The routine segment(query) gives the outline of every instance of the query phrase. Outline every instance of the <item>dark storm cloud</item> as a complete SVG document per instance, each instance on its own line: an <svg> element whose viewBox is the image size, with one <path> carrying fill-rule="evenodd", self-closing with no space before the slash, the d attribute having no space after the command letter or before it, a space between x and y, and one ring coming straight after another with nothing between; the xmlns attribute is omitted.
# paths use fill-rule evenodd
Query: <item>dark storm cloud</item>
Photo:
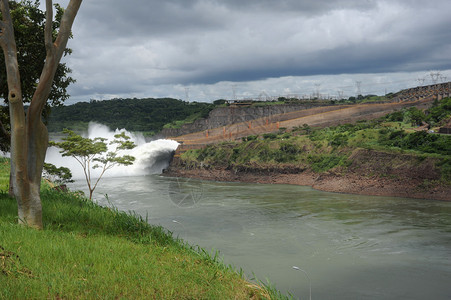
<svg viewBox="0 0 451 300"><path fill-rule="evenodd" d="M89 93L114 94L151 91L162 85L212 84L224 81L245 82L288 76L425 71L433 69L451 69L451 21L449 17L451 2L447 0L420 1L414 0L318 0L314 1L300 0L168 0L164 1L148 0L121 1L117 0L84 1L74 26L74 38L69 45L75 52L67 61L73 70L78 82L72 91Z"/></svg>
<svg viewBox="0 0 451 300"><path fill-rule="evenodd" d="M228 24L236 22L237 15L248 19L251 23L253 18L261 14L269 14L280 17L281 22L285 17L302 16L313 16L337 9L367 10L375 7L375 1L347 0L322 0L310 1L288 0L276 1L272 0L232 1L175 0L157 1L140 0L130 1L106 0L96 0L83 3L81 17L84 21L78 25L95 32L103 32L103 38L122 36L124 38L137 35L148 37L163 36L174 34L180 35L185 32L210 31L221 28L228 28Z"/></svg>
<svg viewBox="0 0 451 300"><path fill-rule="evenodd" d="M144 38L162 37L173 34L180 35L187 31L212 29L221 25L221 21L210 15L202 6L196 5L197 1L152 1L142 0L128 1L106 0L96 0L83 3L82 11L80 13L80 18L84 21L78 25L85 29L103 34L97 38L104 39L109 38L128 39L136 36Z"/></svg>
<svg viewBox="0 0 451 300"><path fill-rule="evenodd" d="M311 15L320 14L335 9L342 9L349 8L359 10L365 10L375 6L376 1L371 0L322 0L310 1L288 0L282 0L278 1L270 0L252 0L248 1L233 0L229 1L223 1L227 4L222 4L234 10L242 10L259 11L266 10L282 12L293 12Z"/></svg>

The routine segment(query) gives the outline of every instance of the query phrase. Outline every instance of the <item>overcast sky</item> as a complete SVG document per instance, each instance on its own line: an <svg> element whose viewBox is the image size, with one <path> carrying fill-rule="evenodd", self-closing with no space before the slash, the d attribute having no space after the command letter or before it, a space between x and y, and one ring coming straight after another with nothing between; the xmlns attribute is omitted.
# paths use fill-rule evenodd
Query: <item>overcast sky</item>
<svg viewBox="0 0 451 300"><path fill-rule="evenodd" d="M185 100L187 92L191 101L211 101L221 98L291 95L309 95L314 93L335 96L341 93L347 97L355 95L359 83L361 94L382 94L421 84L432 84L431 71L440 72L439 81L451 81L451 1L445 0L238 0L85 0L82 5L73 27L74 38L68 44L75 52L64 60L72 69L77 82L70 87L71 100L66 103L121 97L172 97ZM56 2L66 6L68 0Z"/></svg>

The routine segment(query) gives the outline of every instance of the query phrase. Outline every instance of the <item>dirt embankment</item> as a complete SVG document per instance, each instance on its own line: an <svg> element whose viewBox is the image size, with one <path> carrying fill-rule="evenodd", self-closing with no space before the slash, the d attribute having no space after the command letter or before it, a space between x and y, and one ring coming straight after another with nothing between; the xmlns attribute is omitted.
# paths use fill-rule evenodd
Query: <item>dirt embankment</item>
<svg viewBox="0 0 451 300"><path fill-rule="evenodd" d="M182 161L178 158L174 160L164 174L165 176L186 177L218 181L245 182L275 184L288 184L307 185L319 190L344 193L368 195L390 196L451 201L451 185L440 184L440 171L436 160L431 158L421 158L410 155L384 152L372 150L358 149L350 156L351 165L346 168L338 168L320 174L294 165L277 168L216 168L212 167L191 169L185 168Z"/></svg>
<svg viewBox="0 0 451 300"><path fill-rule="evenodd" d="M351 123L361 120L366 120L378 118L388 113L405 108L416 107L421 109L429 107L433 101L433 98L419 100L395 103L383 103L365 104L324 106L297 110L278 114L274 114L269 117L262 117L256 112L250 113L243 110L241 118L231 118L235 116L235 112L231 107L224 118L230 122L225 126L216 127L211 126L205 131L199 131L171 138L185 144L192 144L203 145L225 141L240 139L247 136L279 131L279 128L290 128L307 124L312 127L318 127L335 126L341 124ZM277 112L280 107L274 105L273 112Z"/></svg>

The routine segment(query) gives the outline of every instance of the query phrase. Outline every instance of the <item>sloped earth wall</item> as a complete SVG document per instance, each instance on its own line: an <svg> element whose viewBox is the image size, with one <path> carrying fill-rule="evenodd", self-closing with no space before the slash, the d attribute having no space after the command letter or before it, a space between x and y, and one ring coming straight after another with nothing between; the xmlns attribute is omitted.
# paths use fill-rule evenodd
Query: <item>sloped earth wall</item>
<svg viewBox="0 0 451 300"><path fill-rule="evenodd" d="M349 159L353 162L346 168L340 167L321 173L316 173L311 170L294 165L285 165L278 168L273 167L269 168L260 167L222 168L213 166L192 168L187 168L179 157L175 157L170 166L163 175L174 177L186 177L217 181L245 182L273 184L291 184L311 186L316 189L325 191L367 195L390 196L436 200L451 201L451 185L442 183L437 159L429 158L424 159L416 156L403 154L364 149L356 149Z"/></svg>

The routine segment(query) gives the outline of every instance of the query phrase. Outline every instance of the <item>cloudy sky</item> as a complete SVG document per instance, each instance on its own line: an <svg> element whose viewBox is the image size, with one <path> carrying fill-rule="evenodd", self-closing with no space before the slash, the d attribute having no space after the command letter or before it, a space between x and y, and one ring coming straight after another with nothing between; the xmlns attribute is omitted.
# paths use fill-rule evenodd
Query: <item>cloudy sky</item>
<svg viewBox="0 0 451 300"><path fill-rule="evenodd" d="M438 81L451 81L451 1L445 0L213 0L86 0L82 5L73 27L74 39L69 41L69 46L75 52L64 60L73 70L77 83L70 87L71 100L67 103L119 97L172 97L185 100L188 94L190 101L211 101L222 98L292 95L306 96L316 93L332 96L342 94L347 97L355 95L358 89L364 94L382 94L422 84L432 84L431 70ZM57 2L66 7L68 0Z"/></svg>

